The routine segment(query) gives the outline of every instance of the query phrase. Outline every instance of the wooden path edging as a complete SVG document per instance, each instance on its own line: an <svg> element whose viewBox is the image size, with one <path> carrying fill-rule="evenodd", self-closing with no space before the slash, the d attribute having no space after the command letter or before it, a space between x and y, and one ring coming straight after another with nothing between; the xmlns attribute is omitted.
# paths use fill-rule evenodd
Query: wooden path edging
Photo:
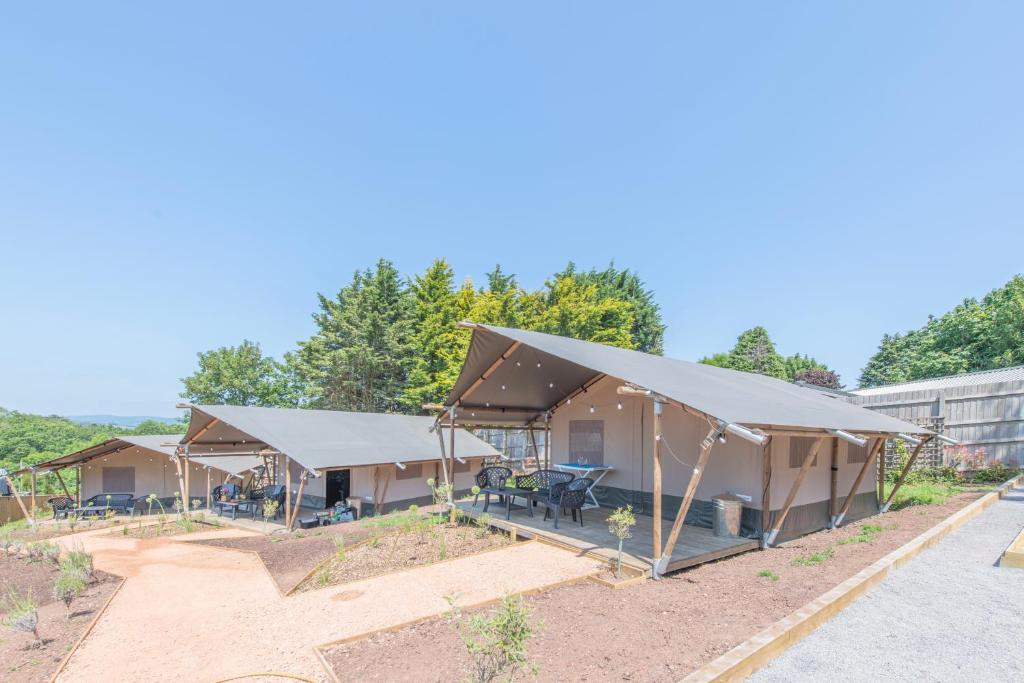
<svg viewBox="0 0 1024 683"><path fill-rule="evenodd" d="M1000 561L1000 567L1024 569L1024 529L1022 529L1015 539L1004 552Z"/></svg>
<svg viewBox="0 0 1024 683"><path fill-rule="evenodd" d="M743 680L804 638L878 584L894 570L957 529L995 503L1017 484L1024 481L1024 474L1001 484L998 488L966 506L927 531L862 570L825 593L684 678L681 683L717 683Z"/></svg>

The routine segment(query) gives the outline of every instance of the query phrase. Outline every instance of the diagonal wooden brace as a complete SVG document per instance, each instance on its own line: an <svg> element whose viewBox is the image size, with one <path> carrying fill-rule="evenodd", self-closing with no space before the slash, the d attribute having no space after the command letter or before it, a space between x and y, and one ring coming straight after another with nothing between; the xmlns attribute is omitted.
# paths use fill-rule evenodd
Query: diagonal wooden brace
<svg viewBox="0 0 1024 683"><path fill-rule="evenodd" d="M923 447L926 443L932 439L931 435L925 437L917 444L909 457L907 462L901 472L893 488L883 505L880 506L879 512L884 513L888 511L891 505L895 495L904 482ZM884 482L883 484L883 492L884 490Z"/></svg>
<svg viewBox="0 0 1024 683"><path fill-rule="evenodd" d="M833 521L833 527L839 527L843 521L851 506L854 498L867 472L871 467L885 443L885 437L879 437L864 463L854 483L849 492L839 513Z"/></svg>
<svg viewBox="0 0 1024 683"><path fill-rule="evenodd" d="M799 473L791 488L783 507L774 522L770 531L764 541L766 547L770 547L775 541L794 502L802 483L822 446L828 437L820 437L814 443L803 460Z"/></svg>
<svg viewBox="0 0 1024 683"><path fill-rule="evenodd" d="M701 445L701 452L686 490L664 548L660 557L655 559L652 575L656 577L664 573L666 569L679 536L687 513L690 507L713 446L722 431L722 427L716 426L710 430ZM656 518L655 523L661 522Z"/></svg>

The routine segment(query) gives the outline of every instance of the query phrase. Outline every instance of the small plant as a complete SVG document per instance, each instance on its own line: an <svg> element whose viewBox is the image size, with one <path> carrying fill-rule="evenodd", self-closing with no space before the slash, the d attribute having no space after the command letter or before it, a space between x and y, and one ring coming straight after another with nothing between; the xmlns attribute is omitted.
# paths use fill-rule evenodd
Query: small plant
<svg viewBox="0 0 1024 683"><path fill-rule="evenodd" d="M463 617L455 604L455 598L447 597L452 607L451 618L473 663L473 680L477 683L489 683L505 676L511 682L522 670L536 675L537 667L529 662L526 655L526 646L536 629L530 622L531 612L520 596L506 595L496 609L490 612L481 612L468 617Z"/></svg>
<svg viewBox="0 0 1024 683"><path fill-rule="evenodd" d="M834 556L834 550L831 546L824 549L807 555L802 555L795 558L790 562L794 566L816 566L821 564L830 559Z"/></svg>
<svg viewBox="0 0 1024 683"><path fill-rule="evenodd" d="M763 569L758 572L758 576L763 578L767 578L774 582L779 580L779 577L777 573L770 569Z"/></svg>
<svg viewBox="0 0 1024 683"><path fill-rule="evenodd" d="M376 548L380 545L380 534L375 531L369 535L369 543L371 547Z"/></svg>
<svg viewBox="0 0 1024 683"><path fill-rule="evenodd" d="M42 560L46 551L47 541L35 541L28 544L26 547L28 557L28 561L31 563L37 562Z"/></svg>
<svg viewBox="0 0 1024 683"><path fill-rule="evenodd" d="M276 515L280 505L279 501L273 499L264 500L261 511L262 516L265 522L269 523Z"/></svg>
<svg viewBox="0 0 1024 683"><path fill-rule="evenodd" d="M325 563L318 569L316 577L316 581L319 586L324 587L330 584L331 578L331 574L330 567Z"/></svg>
<svg viewBox="0 0 1024 683"><path fill-rule="evenodd" d="M92 555L82 549L80 544L67 552L61 560L60 564L62 571L76 571L89 580L94 578L94 568Z"/></svg>
<svg viewBox="0 0 1024 683"><path fill-rule="evenodd" d="M492 519L491 515L488 513L483 513L477 517L475 521L478 527L478 535L481 539L489 533L489 529Z"/></svg>
<svg viewBox="0 0 1024 683"><path fill-rule="evenodd" d="M345 562L347 555L347 553L343 537L339 536L334 538L335 552L336 559L340 562Z"/></svg>
<svg viewBox="0 0 1024 683"><path fill-rule="evenodd" d="M48 561L55 566L59 566L61 551L60 546L55 543L43 541L41 550L43 559Z"/></svg>
<svg viewBox="0 0 1024 683"><path fill-rule="evenodd" d="M71 603L85 591L86 585L84 578L79 572L73 570L69 571L64 570L60 572L54 584L53 593L55 598L64 602L66 607L66 618L71 619Z"/></svg>
<svg viewBox="0 0 1024 683"><path fill-rule="evenodd" d="M621 579L621 571L623 547L623 542L632 536L632 529L636 523L636 519L630 504L626 506L618 508L608 516L607 520L609 532L615 536L618 540L618 546L616 564L616 578Z"/></svg>
<svg viewBox="0 0 1024 683"><path fill-rule="evenodd" d="M127 536L128 534L128 528L129 527L125 526L123 527L122 528L122 536Z"/></svg>
<svg viewBox="0 0 1024 683"><path fill-rule="evenodd" d="M11 588L3 602L4 617L0 622L4 627L17 632L31 633L34 637L36 646L41 646L43 642L38 633L38 614L37 605L30 591L23 595Z"/></svg>
<svg viewBox="0 0 1024 683"><path fill-rule="evenodd" d="M895 526L890 527L886 527L876 524L864 524L856 535L845 538L838 541L838 545L844 545L860 543L870 543L874 541L877 536L888 529L895 528Z"/></svg>
<svg viewBox="0 0 1024 683"><path fill-rule="evenodd" d="M0 550L2 550L5 555L9 555L14 543L11 530L5 527L0 527Z"/></svg>

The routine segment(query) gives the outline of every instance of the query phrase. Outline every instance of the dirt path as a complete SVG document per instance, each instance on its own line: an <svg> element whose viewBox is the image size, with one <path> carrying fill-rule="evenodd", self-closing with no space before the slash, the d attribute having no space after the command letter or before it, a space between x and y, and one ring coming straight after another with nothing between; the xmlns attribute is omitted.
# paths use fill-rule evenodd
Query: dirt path
<svg viewBox="0 0 1024 683"><path fill-rule="evenodd" d="M58 680L79 682L119 680L176 681L214 681L251 672L280 671L326 681L322 668L312 651L313 646L441 613L448 608L445 595L458 595L462 604L471 604L585 575L597 568L595 562L535 542L282 599L256 555L173 539L131 539L112 536L104 530L62 538L65 547L78 543L94 554L96 568L129 578ZM244 536L250 532L234 529L192 534L189 539Z"/></svg>

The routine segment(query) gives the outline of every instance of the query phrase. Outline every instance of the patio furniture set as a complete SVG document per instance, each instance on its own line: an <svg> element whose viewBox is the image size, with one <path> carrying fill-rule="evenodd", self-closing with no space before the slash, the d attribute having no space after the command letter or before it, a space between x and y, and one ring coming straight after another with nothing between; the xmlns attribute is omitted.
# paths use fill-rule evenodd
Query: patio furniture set
<svg viewBox="0 0 1024 683"><path fill-rule="evenodd" d="M223 516L226 510L230 512L232 520L236 519L239 510L249 514L253 520L262 512L264 503L272 500L278 503L273 516L275 521L283 510L285 499L285 485L270 485L253 489L245 496L241 491L241 487L235 484L224 484L214 488L212 492L212 509L217 512L219 516Z"/></svg>
<svg viewBox="0 0 1024 683"><path fill-rule="evenodd" d="M127 514L131 511L133 502L133 495L125 493L112 493L110 494L99 494L88 499L78 506L74 499L66 496L59 496L48 499L47 502L52 509L53 519L65 519L71 517L78 519L93 516L104 516L110 511L117 513Z"/></svg>
<svg viewBox="0 0 1024 683"><path fill-rule="evenodd" d="M539 505L545 508L544 521L551 515L554 520L554 528L558 529L559 517L570 510L574 523L579 517L579 524L583 526L583 510L599 506L591 490L597 480L587 477L576 478L573 472L551 469L540 469L527 474L514 476L509 468L498 466L489 466L482 469L475 478L479 493L475 496L473 506L477 504L480 494L484 496L484 512L488 511L491 495L495 495L506 506L506 520L510 519L515 498L523 498L528 515L533 518L533 508Z"/></svg>

